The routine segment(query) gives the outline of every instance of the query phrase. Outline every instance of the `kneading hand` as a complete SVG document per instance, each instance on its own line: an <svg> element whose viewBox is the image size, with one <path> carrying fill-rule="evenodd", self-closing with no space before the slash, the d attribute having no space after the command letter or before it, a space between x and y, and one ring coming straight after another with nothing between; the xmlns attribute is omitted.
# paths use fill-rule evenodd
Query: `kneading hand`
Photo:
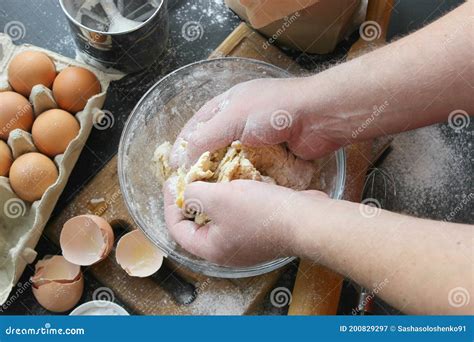
<svg viewBox="0 0 474 342"><path fill-rule="evenodd" d="M323 123L327 118L323 115L314 115L303 92L307 85L308 79L304 78L297 79L259 79L239 84L205 104L191 119L186 125L180 134L171 153L171 166L175 168L181 165L189 165L197 160L202 153L228 146L232 141L239 140L245 145L256 147L260 146L286 143L290 150L297 156L303 159L310 160L315 159L339 148L343 144L322 129ZM182 138L188 142L186 153L179 147Z"/></svg>
<svg viewBox="0 0 474 342"><path fill-rule="evenodd" d="M324 193L316 191L297 192L287 188L255 181L243 180L237 180L232 182L222 183L213 183L199 182L188 184L185 193L185 204L183 210L177 207L168 183L165 186L165 217L167 225L173 238L185 249L198 256L221 265L242 266L248 266L280 257L289 256L296 254L298 235L295 231L300 213L310 205L319 205L312 200L329 202L330 200ZM193 211L204 212L212 221L204 226L199 226L193 221L186 218L186 211Z"/></svg>

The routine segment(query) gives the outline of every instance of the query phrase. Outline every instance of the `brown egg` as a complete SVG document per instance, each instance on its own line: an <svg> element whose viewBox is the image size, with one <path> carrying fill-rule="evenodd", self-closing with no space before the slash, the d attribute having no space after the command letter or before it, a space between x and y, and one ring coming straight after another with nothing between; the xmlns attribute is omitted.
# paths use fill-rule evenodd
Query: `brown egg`
<svg viewBox="0 0 474 342"><path fill-rule="evenodd" d="M32 106L26 98L19 94L11 91L4 92L0 92L0 139L7 140L10 132L15 129L20 128L29 132L31 129L34 119Z"/></svg>
<svg viewBox="0 0 474 342"><path fill-rule="evenodd" d="M70 142L79 135L80 125L73 115L63 110L57 109L52 109L42 113L42 114L37 117L33 124L32 131L33 142L39 151L44 154L51 157L64 153Z"/></svg>
<svg viewBox="0 0 474 342"><path fill-rule="evenodd" d="M29 202L33 202L40 199L46 190L55 183L58 177L58 171L53 161L44 155L36 152L31 152L18 157L13 163L10 169L10 184L15 193L22 199Z"/></svg>
<svg viewBox="0 0 474 342"><path fill-rule="evenodd" d="M41 84L49 88L50 88L56 76L56 71L55 66L51 59L44 53L36 51L25 51L16 55L11 61L8 68L8 79L10 84L15 91L28 98L34 85Z"/></svg>
<svg viewBox="0 0 474 342"><path fill-rule="evenodd" d="M7 177L9 173L10 168L13 161L12 155L11 151L9 147L4 141L0 140L0 176L4 176Z"/></svg>
<svg viewBox="0 0 474 342"><path fill-rule="evenodd" d="M79 67L68 67L60 72L56 78L53 85L53 95L60 108L73 113L83 110L88 100L93 96L101 92L101 86L96 76L89 70Z"/></svg>
<svg viewBox="0 0 474 342"><path fill-rule="evenodd" d="M39 260L35 267L35 274L31 279L34 296L41 305L47 310L55 312L63 312L72 309L78 302L82 296L84 285L84 279L80 267L69 262L62 256L57 255L47 259Z"/></svg>

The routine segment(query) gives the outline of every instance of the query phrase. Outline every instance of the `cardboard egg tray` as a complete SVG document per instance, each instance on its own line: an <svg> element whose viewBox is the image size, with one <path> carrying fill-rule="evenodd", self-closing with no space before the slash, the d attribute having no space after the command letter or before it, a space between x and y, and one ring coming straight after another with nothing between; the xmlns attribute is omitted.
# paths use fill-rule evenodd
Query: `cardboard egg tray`
<svg viewBox="0 0 474 342"><path fill-rule="evenodd" d="M53 159L59 171L59 176L56 182L48 188L40 200L30 203L23 201L13 192L7 177L0 177L0 305L6 301L12 288L16 283L23 272L27 264L32 263L36 257L35 247L64 187L92 129L95 120L102 115L101 109L104 103L107 89L111 81L119 79L120 75L109 75L99 70L53 52L30 45L15 46L7 35L0 33L0 91L6 91L10 90L7 77L7 71L10 60L18 53L27 50L33 50L40 51L48 55L54 63L58 72L69 66L80 66L93 72L101 82L102 92L89 99L83 111L79 112L75 115L80 124L80 133L69 145L64 154L58 155ZM36 151L30 133L17 129L10 133L8 144L12 150L14 158L28 152ZM43 111L51 108L56 105L50 91L44 86L39 85L34 87L30 99L36 117Z"/></svg>

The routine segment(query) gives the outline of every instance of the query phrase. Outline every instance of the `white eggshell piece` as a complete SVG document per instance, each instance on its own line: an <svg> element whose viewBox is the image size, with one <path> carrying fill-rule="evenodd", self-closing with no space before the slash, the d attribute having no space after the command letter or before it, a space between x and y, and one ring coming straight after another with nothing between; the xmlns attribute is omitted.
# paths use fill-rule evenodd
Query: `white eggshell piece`
<svg viewBox="0 0 474 342"><path fill-rule="evenodd" d="M159 270L163 261L164 253L149 241L140 230L134 230L124 235L119 241L116 248L116 259L118 263L130 276L141 277L147 277L153 274Z"/></svg>
<svg viewBox="0 0 474 342"><path fill-rule="evenodd" d="M26 153L33 152L38 152L33 142L31 134L27 132L20 129L15 129L9 133L8 144L11 147L13 158L16 159L20 156Z"/></svg>
<svg viewBox="0 0 474 342"><path fill-rule="evenodd" d="M65 57L51 51L30 45L15 45L7 34L0 34L0 91L11 90L7 76L8 66L13 56L24 51L38 51L46 54L54 62L57 72L69 66L77 66L85 68L93 72L99 78L103 92L90 98L84 110L75 115L80 125L79 135L72 141L64 154L57 155L54 159L59 171L59 176L56 183L47 190L41 200L31 204L25 203L26 209L19 212L21 216L8 217L0 214L0 305L4 304L17 283L31 258L22 254L25 248L35 249L44 228L55 206L57 201L65 186L77 160L93 128L94 110L102 108L106 97L107 88L113 80L117 80L125 75L121 74L113 75L83 64L73 59ZM4 210L4 204L11 199L18 199L10 187L8 177L0 177L0 210ZM79 287L80 283L76 282L74 286Z"/></svg>
<svg viewBox="0 0 474 342"><path fill-rule="evenodd" d="M91 215L81 215L68 220L64 225L60 237L60 243L63 255L69 261L75 264L84 266L91 265L104 259L111 252L113 245L114 237L112 229L108 223L103 219L97 216Z"/></svg>
<svg viewBox="0 0 474 342"><path fill-rule="evenodd" d="M46 111L52 109L59 108L53 96L51 89L50 89L43 85L39 84L34 86L31 91L29 99L33 106L35 117Z"/></svg>

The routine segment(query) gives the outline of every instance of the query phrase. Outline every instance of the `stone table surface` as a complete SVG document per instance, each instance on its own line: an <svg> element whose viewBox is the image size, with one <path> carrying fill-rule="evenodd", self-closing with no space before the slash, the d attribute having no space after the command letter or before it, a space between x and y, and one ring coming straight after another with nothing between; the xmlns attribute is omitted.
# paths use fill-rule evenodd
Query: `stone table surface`
<svg viewBox="0 0 474 342"><path fill-rule="evenodd" d="M417 216L473 223L473 182L472 124L458 131L445 124L399 135L395 137L392 147L370 175L365 196L375 198L384 208ZM85 147L56 208L56 213L116 154L122 129L131 110L147 89L165 75L174 70L189 63L204 59L225 39L240 22L239 18L224 5L223 0L170 0L168 7L170 19L170 36L166 51L154 65L146 71L130 75L111 85L104 108L114 115L114 126L104 131L94 130ZM0 0L0 33L9 22L18 21L26 28L15 44L30 43L70 57L75 58L75 47L66 19L61 10L58 1L48 0ZM389 31L389 40L395 39L419 28L434 20L462 1L430 0L418 1L396 0ZM356 33L340 44L334 53L326 56L312 56L296 51L285 51L304 67L315 72L342 59L350 45L358 37ZM38 305L29 290L11 305L0 312L4 314L43 314L48 313ZM203 27L202 38L189 42L182 35L182 28L188 21L198 21ZM348 281L343 288L343 298L339 312L348 315L354 298L354 286ZM100 285L86 273L86 290L82 301L90 300L92 291ZM38 248L40 255L60 253L56 248L42 239ZM381 314L398 312L377 300L375 311ZM282 282L291 288L294 279L295 269L291 269ZM280 314L285 312L274 308L267 304L262 313ZM22 278L23 283L32 274L29 266Z"/></svg>

